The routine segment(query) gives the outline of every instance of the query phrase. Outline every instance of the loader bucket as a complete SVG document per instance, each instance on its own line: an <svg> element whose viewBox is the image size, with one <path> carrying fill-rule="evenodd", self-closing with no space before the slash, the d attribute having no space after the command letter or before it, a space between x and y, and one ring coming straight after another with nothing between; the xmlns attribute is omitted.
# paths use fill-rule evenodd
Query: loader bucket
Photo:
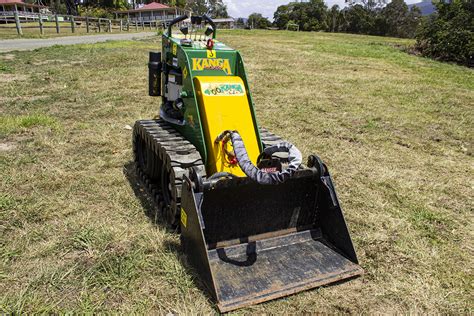
<svg viewBox="0 0 474 316"><path fill-rule="evenodd" d="M316 163L315 167L297 172L294 177L282 184L274 186L260 185L246 177L210 183L185 178L183 187L181 216L182 244L189 262L208 288L221 312L226 312L356 276L362 274L363 270L358 264L356 254L329 174L322 163Z"/></svg>

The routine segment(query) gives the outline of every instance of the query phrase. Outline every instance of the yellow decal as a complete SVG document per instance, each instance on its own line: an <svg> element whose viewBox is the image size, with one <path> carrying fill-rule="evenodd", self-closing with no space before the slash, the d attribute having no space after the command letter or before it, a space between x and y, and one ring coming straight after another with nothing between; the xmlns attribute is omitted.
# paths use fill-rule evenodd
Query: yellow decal
<svg viewBox="0 0 474 316"><path fill-rule="evenodd" d="M172 52L174 56L177 56L177 44L174 43L173 45Z"/></svg>
<svg viewBox="0 0 474 316"><path fill-rule="evenodd" d="M239 83L209 83L204 87L203 91L206 96L240 96L245 95L243 85Z"/></svg>
<svg viewBox="0 0 474 316"><path fill-rule="evenodd" d="M219 70L223 71L228 75L232 75L232 72L229 59L222 59L196 58L192 58L193 64L193 71L214 70Z"/></svg>
<svg viewBox="0 0 474 316"><path fill-rule="evenodd" d="M186 66L183 70L183 78L186 79L188 74L188 71Z"/></svg>
<svg viewBox="0 0 474 316"><path fill-rule="evenodd" d="M186 229L187 225L187 215L183 208L181 208L181 222L182 224Z"/></svg>
<svg viewBox="0 0 474 316"><path fill-rule="evenodd" d="M214 50L207 50L207 58L216 58L217 56L216 51Z"/></svg>

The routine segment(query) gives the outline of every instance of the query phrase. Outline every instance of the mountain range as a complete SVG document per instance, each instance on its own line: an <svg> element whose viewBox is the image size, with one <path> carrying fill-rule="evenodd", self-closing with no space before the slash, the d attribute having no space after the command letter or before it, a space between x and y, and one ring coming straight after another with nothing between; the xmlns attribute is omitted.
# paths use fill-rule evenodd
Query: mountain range
<svg viewBox="0 0 474 316"><path fill-rule="evenodd" d="M407 5L409 6L409 8L416 6L421 9L422 15L429 15L435 12L436 12L436 7L433 5L431 0L424 0L421 2Z"/></svg>

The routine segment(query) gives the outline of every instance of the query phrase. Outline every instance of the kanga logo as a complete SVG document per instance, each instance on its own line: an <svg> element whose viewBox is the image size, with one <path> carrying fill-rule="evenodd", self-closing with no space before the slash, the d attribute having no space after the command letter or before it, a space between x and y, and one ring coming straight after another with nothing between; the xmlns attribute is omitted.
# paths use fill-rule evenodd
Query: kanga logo
<svg viewBox="0 0 474 316"><path fill-rule="evenodd" d="M244 89L242 85L240 84L208 84L205 90L204 89L204 94L208 96L239 96L244 95Z"/></svg>
<svg viewBox="0 0 474 316"><path fill-rule="evenodd" d="M214 70L219 70L223 71L228 75L232 75L232 72L229 59L220 59L198 58L192 58L193 64L193 71Z"/></svg>

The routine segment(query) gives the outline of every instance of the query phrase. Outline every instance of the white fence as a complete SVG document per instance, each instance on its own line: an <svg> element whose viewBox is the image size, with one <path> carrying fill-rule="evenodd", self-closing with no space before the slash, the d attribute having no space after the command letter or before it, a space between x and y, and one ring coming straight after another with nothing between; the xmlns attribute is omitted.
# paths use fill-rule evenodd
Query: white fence
<svg viewBox="0 0 474 316"><path fill-rule="evenodd" d="M167 26L174 16L154 17L154 19L147 19L143 18L139 19L111 19L90 17L63 15L49 15L38 13L17 11L2 11L0 14L0 28L12 28L9 24L14 24L18 35L23 35L23 29L38 29L40 34L44 34L46 29L55 29L56 33L60 33L62 29L67 29L74 33L79 29L84 29L86 33L95 32L131 31L135 31L148 29L152 30L162 28ZM53 26L49 25L45 25L45 22L54 22ZM32 23L38 23L32 26ZM170 20L168 17L172 17Z"/></svg>

